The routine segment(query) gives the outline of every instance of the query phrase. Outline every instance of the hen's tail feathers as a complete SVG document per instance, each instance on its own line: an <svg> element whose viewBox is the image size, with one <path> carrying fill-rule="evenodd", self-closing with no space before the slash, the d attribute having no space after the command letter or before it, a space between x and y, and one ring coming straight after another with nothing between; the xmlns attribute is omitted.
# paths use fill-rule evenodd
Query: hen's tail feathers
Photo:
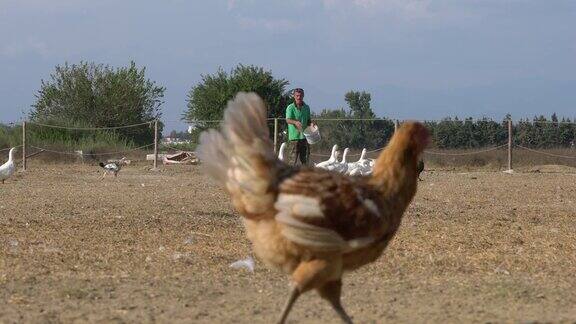
<svg viewBox="0 0 576 324"><path fill-rule="evenodd" d="M102 162L101 163L100 161L99 166L103 168L105 167L105 164Z"/></svg>
<svg viewBox="0 0 576 324"><path fill-rule="evenodd" d="M272 143L269 137L266 108L264 102L254 93L240 93L229 103L224 114L224 120L221 131L211 130L201 133L200 142L197 152L207 173L224 184L232 197L233 204L243 215L249 218L259 218L272 211L275 198L273 187L276 177L277 163L279 163L273 151Z"/></svg>

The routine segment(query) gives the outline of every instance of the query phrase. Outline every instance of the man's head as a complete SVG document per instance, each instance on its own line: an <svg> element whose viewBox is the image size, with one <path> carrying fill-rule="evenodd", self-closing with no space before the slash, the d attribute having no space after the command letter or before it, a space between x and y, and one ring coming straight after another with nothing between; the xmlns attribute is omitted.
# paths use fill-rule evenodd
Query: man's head
<svg viewBox="0 0 576 324"><path fill-rule="evenodd" d="M294 100L297 106L301 106L303 104L304 94L304 90L300 88L296 88L295 90L294 88L293 94Z"/></svg>

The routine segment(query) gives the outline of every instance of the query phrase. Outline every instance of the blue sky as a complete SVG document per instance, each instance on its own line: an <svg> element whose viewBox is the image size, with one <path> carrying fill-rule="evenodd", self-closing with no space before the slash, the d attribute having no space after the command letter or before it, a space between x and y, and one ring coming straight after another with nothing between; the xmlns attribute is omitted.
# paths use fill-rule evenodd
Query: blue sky
<svg viewBox="0 0 576 324"><path fill-rule="evenodd" d="M140 66L146 66L149 78L166 87L165 102L162 109L165 121L178 121L186 105L186 95L190 88L199 82L202 74L213 73L220 67L229 70L239 63L257 65L271 70L276 77L289 79L291 86L306 88L306 100L314 110L345 106L343 95L350 90L365 90L372 94L372 105L377 115L403 119L435 119L450 115L501 118L509 112L516 118L555 113L572 118L576 115L576 0L548 0L286 0L282 1L258 0L166 1L0 0L0 122L19 121L29 110L42 79L48 79L55 66L67 62L90 61L118 66L127 65L132 59ZM182 123L168 123L167 128L184 128Z"/></svg>

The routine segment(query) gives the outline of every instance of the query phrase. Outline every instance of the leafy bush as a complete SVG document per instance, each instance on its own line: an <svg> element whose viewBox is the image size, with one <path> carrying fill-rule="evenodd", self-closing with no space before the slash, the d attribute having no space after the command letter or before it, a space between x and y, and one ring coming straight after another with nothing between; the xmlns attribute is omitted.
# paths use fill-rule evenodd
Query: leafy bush
<svg viewBox="0 0 576 324"><path fill-rule="evenodd" d="M78 64L57 66L49 81L42 80L41 88L36 95L36 101L30 114L31 121L48 124L65 125L84 125L88 127L106 127L145 123L153 121L161 117L160 108L165 89L157 85L145 77L145 68L138 69L133 61L130 66L114 69L108 66L91 63L82 62ZM141 145L153 142L154 135L153 128L147 127L133 127L115 130L113 135L105 136L117 136L124 141L130 141ZM42 131L39 136L44 135L69 138L63 132L53 131Z"/></svg>

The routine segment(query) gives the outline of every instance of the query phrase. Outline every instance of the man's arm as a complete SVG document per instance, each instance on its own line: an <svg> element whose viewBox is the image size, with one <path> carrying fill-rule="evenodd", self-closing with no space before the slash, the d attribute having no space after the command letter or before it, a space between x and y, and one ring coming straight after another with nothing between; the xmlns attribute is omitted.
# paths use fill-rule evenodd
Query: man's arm
<svg viewBox="0 0 576 324"><path fill-rule="evenodd" d="M302 123L301 125L300 121L293 119L286 119L287 124L291 124L295 126L301 133L302 131Z"/></svg>
<svg viewBox="0 0 576 324"><path fill-rule="evenodd" d="M295 116L292 110L291 109L287 109L286 114L286 120L287 124L291 124L295 126L301 133L302 131L302 125L299 120L295 119Z"/></svg>

